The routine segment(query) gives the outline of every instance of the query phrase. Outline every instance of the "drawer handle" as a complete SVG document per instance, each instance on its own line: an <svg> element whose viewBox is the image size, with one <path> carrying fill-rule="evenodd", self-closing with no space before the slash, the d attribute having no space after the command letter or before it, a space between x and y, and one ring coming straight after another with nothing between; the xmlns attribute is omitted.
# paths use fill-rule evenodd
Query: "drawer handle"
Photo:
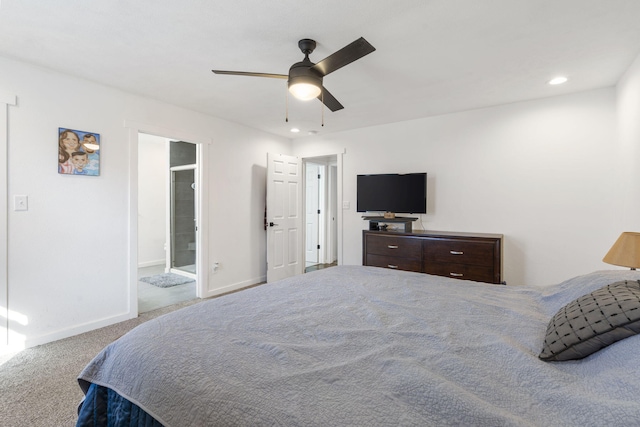
<svg viewBox="0 0 640 427"><path fill-rule="evenodd" d="M397 265L393 265L389 264L387 267L391 269L398 269L398 266Z"/></svg>
<svg viewBox="0 0 640 427"><path fill-rule="evenodd" d="M398 245L388 245L388 248L393 249L398 249Z"/></svg>
<svg viewBox="0 0 640 427"><path fill-rule="evenodd" d="M464 275L461 273L454 273L452 272L451 271L450 276L457 277L461 277Z"/></svg>
<svg viewBox="0 0 640 427"><path fill-rule="evenodd" d="M450 254L457 255L462 255L465 253L462 251L452 251L454 250L450 251Z"/></svg>

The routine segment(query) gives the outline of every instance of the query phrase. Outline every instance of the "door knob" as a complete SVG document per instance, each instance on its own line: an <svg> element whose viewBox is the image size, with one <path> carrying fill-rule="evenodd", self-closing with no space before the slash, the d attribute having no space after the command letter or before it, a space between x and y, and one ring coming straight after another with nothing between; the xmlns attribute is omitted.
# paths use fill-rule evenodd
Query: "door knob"
<svg viewBox="0 0 640 427"><path fill-rule="evenodd" d="M277 226L279 225L272 222L269 222L269 226L272 227Z"/></svg>

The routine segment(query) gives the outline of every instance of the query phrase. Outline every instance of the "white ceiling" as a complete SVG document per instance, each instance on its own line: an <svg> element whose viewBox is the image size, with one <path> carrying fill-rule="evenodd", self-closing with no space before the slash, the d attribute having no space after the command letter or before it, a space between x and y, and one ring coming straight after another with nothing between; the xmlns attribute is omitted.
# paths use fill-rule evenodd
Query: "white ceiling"
<svg viewBox="0 0 640 427"><path fill-rule="evenodd" d="M21 60L291 138L306 136L310 129L324 134L339 131L574 92L614 85L640 51L640 0L283 0L275 1L253 0L0 0L0 55ZM319 100L305 102L289 99L289 123L285 123L286 105L286 80L250 77L214 75L211 69L287 74L290 66L304 57L297 46L298 39L311 38L318 42L310 60L315 63L362 36L378 50L324 78L324 85L346 108L334 113L324 108L325 127L321 127L323 112ZM545 81L562 73L571 79L563 86L548 86ZM288 130L294 125L303 130L297 136Z"/></svg>

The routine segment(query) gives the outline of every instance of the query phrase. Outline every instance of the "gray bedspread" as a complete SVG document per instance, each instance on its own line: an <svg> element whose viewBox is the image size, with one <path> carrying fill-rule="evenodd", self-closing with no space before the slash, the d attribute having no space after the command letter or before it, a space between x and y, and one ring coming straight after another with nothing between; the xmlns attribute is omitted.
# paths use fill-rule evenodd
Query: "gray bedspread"
<svg viewBox="0 0 640 427"><path fill-rule="evenodd" d="M640 426L640 337L628 338L580 361L544 362L538 359L548 321L559 308L575 298L614 281L639 278L639 273L621 270L592 273L551 287L506 287L369 267L341 266L307 274L206 301L163 316L139 326L103 350L79 376L84 391L90 382L109 387L133 402L167 426L607 426Z"/></svg>

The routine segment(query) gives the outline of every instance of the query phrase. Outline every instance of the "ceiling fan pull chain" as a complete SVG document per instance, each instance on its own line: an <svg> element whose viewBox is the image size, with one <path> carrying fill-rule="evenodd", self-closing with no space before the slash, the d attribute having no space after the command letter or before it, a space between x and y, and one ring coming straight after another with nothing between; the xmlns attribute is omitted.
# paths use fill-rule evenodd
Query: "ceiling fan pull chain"
<svg viewBox="0 0 640 427"><path fill-rule="evenodd" d="M287 89L286 94L286 113L285 122L288 123L288 106L289 92Z"/></svg>
<svg viewBox="0 0 640 427"><path fill-rule="evenodd" d="M324 90L321 93L322 100L321 105L321 126L324 127Z"/></svg>

